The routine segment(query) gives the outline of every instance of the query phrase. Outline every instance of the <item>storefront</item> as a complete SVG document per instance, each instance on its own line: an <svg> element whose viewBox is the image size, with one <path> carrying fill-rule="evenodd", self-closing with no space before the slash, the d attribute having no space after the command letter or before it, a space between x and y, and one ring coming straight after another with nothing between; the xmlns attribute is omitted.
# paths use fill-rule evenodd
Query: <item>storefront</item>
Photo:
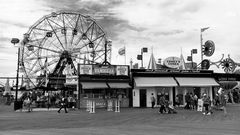
<svg viewBox="0 0 240 135"><path fill-rule="evenodd" d="M229 102L235 101L233 102L238 103L240 102L239 98L240 88L240 74L228 73L214 73L214 76L216 80L220 85L219 87L220 87L224 90L225 90L226 93L229 97ZM214 91L212 91L216 94L217 93L219 89L214 89Z"/></svg>
<svg viewBox="0 0 240 135"><path fill-rule="evenodd" d="M181 70L156 70L154 71L142 69L141 70L137 69L133 69L132 72L134 88L133 91L133 107L150 107L151 105L151 100L150 100L152 93L157 100L157 106L159 106L159 102L158 102L160 95L165 95L166 99L174 103L177 96L178 96L181 106L185 105L186 101L185 100L185 96L187 93L195 95L196 94L199 98L201 97L203 93L205 93L209 96L212 101L213 97L213 91L214 87L218 87L219 85L215 80L213 77L213 71L203 71Z"/></svg>
<svg viewBox="0 0 240 135"><path fill-rule="evenodd" d="M80 99L80 108L86 108L87 106L87 102L90 101L95 101L96 108L103 108L107 107L107 104L109 100L113 101L113 102L118 99L121 101L121 107L129 107L130 100L129 97L131 93L130 92L132 87L130 85L129 66L121 65L79 65L79 82L78 80L79 90L78 99Z"/></svg>

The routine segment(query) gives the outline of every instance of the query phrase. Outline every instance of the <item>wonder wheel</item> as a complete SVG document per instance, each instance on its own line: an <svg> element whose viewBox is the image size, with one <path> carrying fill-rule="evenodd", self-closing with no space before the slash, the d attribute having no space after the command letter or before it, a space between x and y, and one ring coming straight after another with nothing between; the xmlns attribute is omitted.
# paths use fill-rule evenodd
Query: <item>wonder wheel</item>
<svg viewBox="0 0 240 135"><path fill-rule="evenodd" d="M20 63L23 69L25 76L32 85L36 86L36 77L48 73L54 75L61 75L68 74L77 75L77 63L86 64L101 64L105 62L110 60L111 48L111 44L107 40L106 35L102 28L96 23L94 19L89 16L83 15L77 12L68 12L60 11L44 16L33 25L31 26L26 34L24 34L24 38L22 41L22 45L21 52L22 58Z"/></svg>

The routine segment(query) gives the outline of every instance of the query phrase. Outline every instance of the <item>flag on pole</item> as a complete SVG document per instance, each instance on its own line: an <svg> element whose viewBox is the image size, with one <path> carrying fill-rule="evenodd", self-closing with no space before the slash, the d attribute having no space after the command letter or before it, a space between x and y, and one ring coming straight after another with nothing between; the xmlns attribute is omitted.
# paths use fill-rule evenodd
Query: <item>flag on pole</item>
<svg viewBox="0 0 240 135"><path fill-rule="evenodd" d="M211 27L204 27L206 28L201 28L201 32L203 32Z"/></svg>
<svg viewBox="0 0 240 135"><path fill-rule="evenodd" d="M125 45L124 47L119 49L118 52L119 55L125 55Z"/></svg>

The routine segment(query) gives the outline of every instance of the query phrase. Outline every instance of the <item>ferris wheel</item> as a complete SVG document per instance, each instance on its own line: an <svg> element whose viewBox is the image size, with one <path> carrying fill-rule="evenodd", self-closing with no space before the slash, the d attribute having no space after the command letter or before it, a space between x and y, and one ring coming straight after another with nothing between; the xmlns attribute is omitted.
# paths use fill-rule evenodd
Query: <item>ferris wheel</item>
<svg viewBox="0 0 240 135"><path fill-rule="evenodd" d="M31 26L26 34L24 34L24 38L21 45L21 65L26 78L30 81L30 84L36 85L36 77L40 75L48 73L53 75L68 74L77 75L77 64L101 64L107 61L110 61L111 55L111 41L107 40L106 35L102 28L96 23L94 19L89 16L83 15L77 12L70 12L60 11L45 16L38 20L35 24Z"/></svg>

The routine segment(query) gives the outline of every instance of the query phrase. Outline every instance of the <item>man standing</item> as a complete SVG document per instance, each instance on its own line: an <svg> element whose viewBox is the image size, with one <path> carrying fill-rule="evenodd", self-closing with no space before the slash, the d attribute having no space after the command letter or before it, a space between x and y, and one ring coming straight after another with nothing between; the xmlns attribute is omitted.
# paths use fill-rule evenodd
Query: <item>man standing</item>
<svg viewBox="0 0 240 135"><path fill-rule="evenodd" d="M154 108L155 104L155 98L153 93L151 94L151 98L152 110Z"/></svg>
<svg viewBox="0 0 240 135"><path fill-rule="evenodd" d="M67 111L67 107L66 109L68 102L68 101L66 97L62 97L60 103L60 109L59 107L58 113L60 113L61 109L64 108L65 112L65 113L69 113Z"/></svg>

